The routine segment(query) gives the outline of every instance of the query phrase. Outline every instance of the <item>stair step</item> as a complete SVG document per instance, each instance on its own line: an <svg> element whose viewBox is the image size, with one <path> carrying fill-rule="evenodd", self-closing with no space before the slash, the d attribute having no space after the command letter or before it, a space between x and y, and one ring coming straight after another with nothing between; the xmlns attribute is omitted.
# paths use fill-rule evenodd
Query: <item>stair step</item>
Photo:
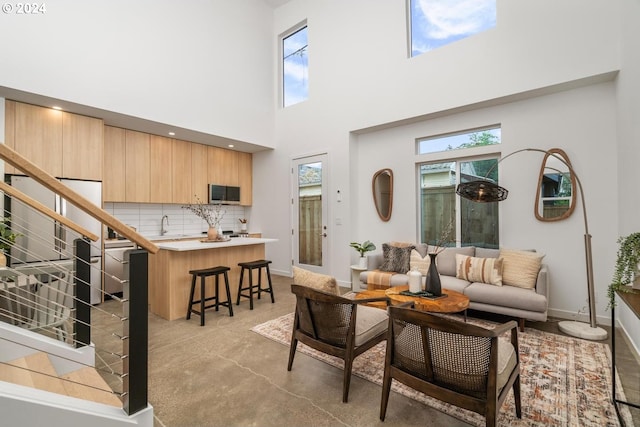
<svg viewBox="0 0 640 427"><path fill-rule="evenodd" d="M118 407L122 407L122 403L117 396L108 391L103 391L91 388L95 387L105 390L112 390L106 382L93 367L85 367L59 377L47 354L40 352L11 361L7 364L0 364L0 380L11 383L46 391ZM84 383L92 387L83 386ZM64 381L69 380L75 382Z"/></svg>
<svg viewBox="0 0 640 427"><path fill-rule="evenodd" d="M122 403L117 396L109 392L103 390L111 390L109 386L106 382L94 368L88 367L83 368L61 376L61 378L70 380L81 384L77 384L65 381L64 386L67 395L95 402L118 407L122 407ZM98 390L94 388L83 386L82 384L86 384L90 386L102 389Z"/></svg>

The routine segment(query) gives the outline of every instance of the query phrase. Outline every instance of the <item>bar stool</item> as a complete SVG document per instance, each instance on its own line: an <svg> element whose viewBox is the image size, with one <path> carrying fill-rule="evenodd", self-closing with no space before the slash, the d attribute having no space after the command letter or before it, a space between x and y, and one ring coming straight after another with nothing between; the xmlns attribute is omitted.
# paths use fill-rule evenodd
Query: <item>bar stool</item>
<svg viewBox="0 0 640 427"><path fill-rule="evenodd" d="M200 325L204 327L205 321L205 310L214 307L217 312L220 306L224 306L228 307L230 317L233 317L233 312L227 271L231 268L224 266L218 266L213 268L203 269L197 269L189 271L192 276L192 281L190 293L189 304L186 318L188 321L193 313L200 315ZM215 276L215 291L214 296L206 297L205 288L205 279L210 276ZM223 302L219 302L219 276L223 273L225 285L227 300ZM200 287L200 299L194 301L194 297L197 277L201 278ZM206 305L205 302L215 300L215 304ZM199 304L201 306L199 311L192 307Z"/></svg>
<svg viewBox="0 0 640 427"><path fill-rule="evenodd" d="M236 304L239 305L241 297L249 298L250 302L250 310L253 310L253 294L257 292L259 300L261 296L261 292L266 292L271 294L271 302L275 303L269 267L271 261L267 260L257 260L255 261L238 263L241 268L237 299ZM262 288L262 269L265 268L268 281L268 288ZM252 275L254 269L258 269L258 279L257 290L254 291L253 274ZM248 287L243 287L243 279L245 270L248 270L249 276L249 283ZM243 294L242 291L245 291L248 290L249 294Z"/></svg>

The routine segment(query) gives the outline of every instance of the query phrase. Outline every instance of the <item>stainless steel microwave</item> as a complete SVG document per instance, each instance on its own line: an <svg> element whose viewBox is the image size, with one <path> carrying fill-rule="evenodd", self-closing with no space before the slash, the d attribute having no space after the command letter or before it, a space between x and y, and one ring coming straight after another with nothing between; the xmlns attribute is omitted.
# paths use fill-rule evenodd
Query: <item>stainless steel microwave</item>
<svg viewBox="0 0 640 427"><path fill-rule="evenodd" d="M209 203L234 204L240 204L240 187L232 186L225 186L221 185L209 184Z"/></svg>

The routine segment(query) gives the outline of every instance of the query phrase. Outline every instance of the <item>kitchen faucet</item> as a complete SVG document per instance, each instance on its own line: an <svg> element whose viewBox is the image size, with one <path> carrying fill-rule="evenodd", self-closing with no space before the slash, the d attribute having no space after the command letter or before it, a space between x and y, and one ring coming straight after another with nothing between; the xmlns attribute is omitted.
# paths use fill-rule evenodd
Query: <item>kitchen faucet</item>
<svg viewBox="0 0 640 427"><path fill-rule="evenodd" d="M168 215L164 215L161 220L161 227L160 234L161 236L165 235L168 230L164 228L164 221L166 218L167 226L169 225L169 220Z"/></svg>

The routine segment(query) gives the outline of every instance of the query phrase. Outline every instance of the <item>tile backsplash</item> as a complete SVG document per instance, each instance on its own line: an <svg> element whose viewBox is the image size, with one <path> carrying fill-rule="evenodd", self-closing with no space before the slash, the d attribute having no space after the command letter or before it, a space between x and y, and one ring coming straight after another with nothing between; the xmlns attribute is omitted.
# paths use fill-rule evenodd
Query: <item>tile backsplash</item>
<svg viewBox="0 0 640 427"><path fill-rule="evenodd" d="M168 234L184 234L188 235L201 233L206 231L208 227L207 223L187 209L182 208L181 204L112 203L106 202L103 209L124 223L136 228L138 232L144 236L155 236L160 235L162 216L168 215L168 225L164 224ZM245 206L223 205L225 212L221 225L222 230L232 230L236 232L240 230L239 218L246 218Z"/></svg>

